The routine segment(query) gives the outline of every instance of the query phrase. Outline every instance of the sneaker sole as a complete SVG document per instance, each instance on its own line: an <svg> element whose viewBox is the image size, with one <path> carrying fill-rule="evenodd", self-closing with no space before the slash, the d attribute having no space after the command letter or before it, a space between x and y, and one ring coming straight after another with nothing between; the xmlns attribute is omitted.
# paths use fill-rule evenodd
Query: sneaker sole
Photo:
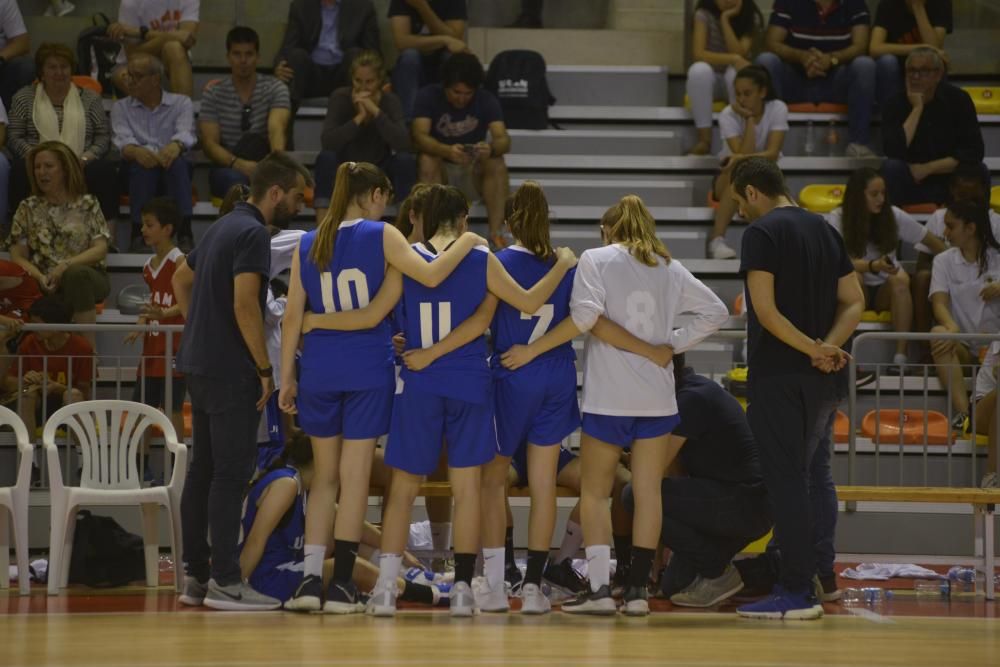
<svg viewBox="0 0 1000 667"><path fill-rule="evenodd" d="M567 596L574 597L585 591L585 587L575 590L560 584L554 582L546 578L543 578L543 582L549 585L551 589Z"/></svg>
<svg viewBox="0 0 1000 667"><path fill-rule="evenodd" d="M280 609L281 603L264 603L254 604L241 601L219 600L206 597L203 604L207 607L221 611L271 611Z"/></svg>
<svg viewBox="0 0 1000 667"><path fill-rule="evenodd" d="M365 610L365 605L358 603L336 602L328 601L323 605L322 610L323 614L346 615L363 613Z"/></svg>
<svg viewBox="0 0 1000 667"><path fill-rule="evenodd" d="M177 598L179 602L184 605L193 607L204 606L204 597L200 598L196 598L185 595L181 595Z"/></svg>
<svg viewBox="0 0 1000 667"><path fill-rule="evenodd" d="M543 615L547 614L551 612L551 607L545 608L546 607L534 608L526 608L522 606L521 611L521 615L527 615L531 616L536 615Z"/></svg>
<svg viewBox="0 0 1000 667"><path fill-rule="evenodd" d="M816 605L807 609L790 610L786 612L742 612L737 609L737 614L741 617L745 618L763 620L817 620L823 617L824 613L821 605Z"/></svg>
<svg viewBox="0 0 1000 667"><path fill-rule="evenodd" d="M648 616L650 612L649 608L648 601L644 600L637 600L623 604L622 609L623 614L630 617L637 617Z"/></svg>
<svg viewBox="0 0 1000 667"><path fill-rule="evenodd" d="M284 603L284 609L291 611L302 612L320 612L323 608L323 603L319 597L311 596L301 596L303 597L293 598Z"/></svg>
<svg viewBox="0 0 1000 667"><path fill-rule="evenodd" d="M609 600L609 604L595 605L568 607L564 606L561 608L563 612L573 614L607 616L612 616L617 614L617 607L613 600Z"/></svg>
<svg viewBox="0 0 1000 667"><path fill-rule="evenodd" d="M467 618L475 616L475 608L471 607L463 607L459 608L451 607L449 611L451 617L462 618Z"/></svg>
<svg viewBox="0 0 1000 667"><path fill-rule="evenodd" d="M693 608L706 608L718 605L732 597L745 588L742 582L736 587L717 596L709 602L705 604L685 601L682 599L676 602L673 598L679 596L673 596L670 600L672 604L679 606Z"/></svg>
<svg viewBox="0 0 1000 667"><path fill-rule="evenodd" d="M395 617L398 609L394 606L377 605L373 605L365 608L365 613L368 615L379 618L388 618Z"/></svg>

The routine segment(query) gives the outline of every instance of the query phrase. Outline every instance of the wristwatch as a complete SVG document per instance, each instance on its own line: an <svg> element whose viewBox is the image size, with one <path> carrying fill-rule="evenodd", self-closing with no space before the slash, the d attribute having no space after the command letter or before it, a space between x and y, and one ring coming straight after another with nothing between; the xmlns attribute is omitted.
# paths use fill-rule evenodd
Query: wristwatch
<svg viewBox="0 0 1000 667"><path fill-rule="evenodd" d="M257 367L256 370L258 377L263 378L269 378L273 377L273 366L267 366L265 367Z"/></svg>
<svg viewBox="0 0 1000 667"><path fill-rule="evenodd" d="M831 57L830 61L832 66L835 67L839 66L840 62L839 58L835 56L831 56Z"/></svg>

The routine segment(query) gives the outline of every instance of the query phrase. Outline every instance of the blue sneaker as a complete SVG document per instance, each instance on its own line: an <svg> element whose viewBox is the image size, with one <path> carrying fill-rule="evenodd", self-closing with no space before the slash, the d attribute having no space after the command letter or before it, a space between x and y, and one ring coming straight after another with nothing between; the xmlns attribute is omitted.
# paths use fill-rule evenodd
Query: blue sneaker
<svg viewBox="0 0 1000 667"><path fill-rule="evenodd" d="M436 580L434 572L418 567L410 567L403 575L404 580L416 584L430 586L434 584Z"/></svg>
<svg viewBox="0 0 1000 667"><path fill-rule="evenodd" d="M823 607L812 592L800 593L791 593L779 585L775 585L771 595L760 601L742 606L737 609L738 615L746 618L780 620L816 620L823 616Z"/></svg>

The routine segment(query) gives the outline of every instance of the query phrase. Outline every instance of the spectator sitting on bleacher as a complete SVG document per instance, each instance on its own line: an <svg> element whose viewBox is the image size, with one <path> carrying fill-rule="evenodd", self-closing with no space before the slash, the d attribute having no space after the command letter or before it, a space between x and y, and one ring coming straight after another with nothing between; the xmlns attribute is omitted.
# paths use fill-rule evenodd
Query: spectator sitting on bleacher
<svg viewBox="0 0 1000 667"><path fill-rule="evenodd" d="M368 162L377 165L390 177L395 191L404 195L409 192L416 178L416 162L411 147L409 130L404 120L398 96L382 90L386 76L381 56L376 51L365 51L357 56L351 66L351 86L339 88L330 95L321 137L322 150L317 157L315 171L316 179L315 204L317 224L322 220L329 205L337 168L343 161Z"/></svg>
<svg viewBox="0 0 1000 667"><path fill-rule="evenodd" d="M914 307L914 330L924 332L929 330L931 325L931 317L929 301L929 291L933 256L929 248L922 243L915 245L918 255L915 274L912 279ZM949 185L948 204L963 201L975 201L984 206L988 195L984 187L982 170L978 165L960 164L951 175ZM945 217L948 207L942 207L930 215L925 225L927 232L938 238L947 245L945 238ZM988 209L988 214L994 237L1000 239L1000 213Z"/></svg>
<svg viewBox="0 0 1000 667"><path fill-rule="evenodd" d="M412 129L414 147L418 152L418 178L419 182L457 185L471 173L478 193L482 196L487 209L490 243L503 248L507 243L501 235L504 205L509 189L508 171L503 157L510 149L511 143L497 98L483 88L484 72L478 58L470 53L459 53L448 59L442 69L443 82L423 87L417 98Z"/></svg>
<svg viewBox="0 0 1000 667"><path fill-rule="evenodd" d="M198 123L198 128L203 150L215 165L209 174L211 196L222 198L235 184L248 184L258 162L271 152L284 150L290 114L289 92L284 83L272 76L258 74L256 70L259 56L259 36L251 27L236 26L226 36L227 57L232 75L207 86L203 94Z"/></svg>
<svg viewBox="0 0 1000 667"><path fill-rule="evenodd" d="M0 260L0 327L8 327L15 322L23 322L27 317L30 306L37 300L42 297L38 284L23 268L15 262L6 260Z"/></svg>
<svg viewBox="0 0 1000 667"><path fill-rule="evenodd" d="M952 0L881 0L877 8L870 41L870 55L877 60L877 96L880 108L884 110L886 102L904 87L903 71L905 66L905 58L916 48L922 46L936 49L944 56L943 45L946 34L953 31Z"/></svg>
<svg viewBox="0 0 1000 667"><path fill-rule="evenodd" d="M875 62L867 55L870 17L865 0L775 0L765 40L766 51L755 61L769 70L774 84L776 96L788 103L846 103L848 107L849 137L846 156L858 158L875 157L870 148L870 126L875 96Z"/></svg>
<svg viewBox="0 0 1000 667"><path fill-rule="evenodd" d="M156 57L145 53L136 53L129 58L126 74L130 96L116 102L111 109L112 141L123 157L122 169L127 177L132 230L131 251L140 253L145 246L141 232L143 207L157 194L166 194L181 207L181 219L175 229L181 244L189 250L193 243L191 227L192 207L192 163L185 155L197 143L192 102L189 97L167 92L162 89L163 65Z"/></svg>
<svg viewBox="0 0 1000 667"><path fill-rule="evenodd" d="M19 342L16 357L0 356L0 375L3 379L5 394L13 398L7 404L12 409L18 409L17 398L20 398L19 413L31 438L35 437L37 424L43 422L60 407L87 399L90 395L94 372L94 350L89 341L81 335L62 331L39 331L27 333ZM49 294L33 303L29 311L29 323L34 324L66 325L71 322L72 312L62 300ZM5 344L12 334L8 328L0 336Z"/></svg>
<svg viewBox="0 0 1000 667"><path fill-rule="evenodd" d="M686 90L697 133L697 142L688 153L692 155L707 155L712 149L712 104L715 99L723 99L735 103L734 82L738 71L752 64L749 59L754 34L761 28L763 21L762 15L753 0L700 0L694 15L692 35L692 64L688 70Z"/></svg>
<svg viewBox="0 0 1000 667"><path fill-rule="evenodd" d="M24 161L31 148L42 142L57 141L67 145L82 163L87 188L97 199L106 220L114 220L119 210L116 163L107 158L111 146L109 122L100 95L88 89L77 87L71 79L77 64L74 52L65 44L43 43L34 55L39 77L38 83L25 86L15 94L9 111L8 150L12 164L10 195L12 201L19 202L27 196L29 187Z"/></svg>
<svg viewBox="0 0 1000 667"><path fill-rule="evenodd" d="M917 47L906 58L906 89L897 93L887 104L882 114L882 128L884 151L887 157L882 167L888 186L890 199L900 205L919 203L943 203L947 197L948 175L963 163L979 166L982 171L984 183L989 183L989 171L983 163L984 144L974 104L967 92L941 79L945 72L944 63L938 51L928 47Z"/></svg>
<svg viewBox="0 0 1000 667"><path fill-rule="evenodd" d="M994 236L983 202L961 201L950 205L945 217L945 235L952 247L934 257L931 280L930 295L934 316L938 324L930 330L934 333L995 333L1000 331L1000 245ZM965 430L969 409L969 397L964 384L962 365L967 366L977 361L977 354L971 343L932 340L931 349L940 382L951 394L951 407L955 410L952 427Z"/></svg>
<svg viewBox="0 0 1000 667"><path fill-rule="evenodd" d="M442 64L452 54L469 51L465 38L467 11L465 0L391 0L388 13L393 42L398 54L392 73L392 85L403 106L404 117L409 121L414 117L414 107L419 89L429 84L439 82Z"/></svg>
<svg viewBox="0 0 1000 667"><path fill-rule="evenodd" d="M123 49L118 53L117 65L112 75L112 80L119 91L128 93L129 87L126 70L128 57L141 52L158 57L165 67L168 74L171 92L190 97L193 93L192 67L188 51L195 45L199 24L200 0L122 0L117 21L108 27L107 33L109 37L123 42Z"/></svg>
<svg viewBox="0 0 1000 667"><path fill-rule="evenodd" d="M1000 413L997 409L998 371L1000 371L1000 342L995 342L990 345L976 378L974 393L975 407L975 433L981 435L987 435L987 465L980 483L981 488L1000 488L1000 478L998 476L997 439L1000 432Z"/></svg>
<svg viewBox="0 0 1000 667"><path fill-rule="evenodd" d="M733 167L739 160L752 156L759 156L775 161L779 159L785 136L788 130L788 109L784 102L775 98L772 83L767 70L759 66L750 65L739 71L734 82L735 94L734 101L722 111L719 117L719 127L723 145L721 153L722 169L714 182L714 197L720 203L715 213L713 230L708 242L708 257L715 259L733 259L737 257L736 252L725 243L724 236L736 210L736 204L730 189L730 175Z"/></svg>
<svg viewBox="0 0 1000 667"><path fill-rule="evenodd" d="M152 322L164 325L182 325L184 320L174 295L171 281L177 266L185 256L172 240L183 219L175 201L169 197L156 197L146 202L141 211L141 238L155 253L143 265L143 279L150 290L150 302L143 307L136 324L143 325ZM167 412L165 359L167 334L159 331L142 332L136 331L125 337L125 344L132 344L142 336L142 362L131 399ZM173 370L170 419L179 438L184 438L183 406L186 389L183 374ZM174 333L171 350L174 359L179 351L181 333ZM146 456L144 463L144 481L153 481L153 476ZM149 439L147 432L142 445L143 453L148 455Z"/></svg>
<svg viewBox="0 0 1000 667"><path fill-rule="evenodd" d="M30 38L17 2L13 0L0 0L0 101L9 108L14 94L21 88L31 83L35 76L35 66L30 54Z"/></svg>
<svg viewBox="0 0 1000 667"><path fill-rule="evenodd" d="M283 42L275 60L275 76L287 84L290 90L293 117L304 97L326 97L336 88L350 84L350 64L361 50L380 51L380 39L375 10L371 0L293 0L290 5Z"/></svg>
<svg viewBox="0 0 1000 667"><path fill-rule="evenodd" d="M913 299L910 286L910 276L899 264L897 249L901 241L914 245L922 242L934 256L946 249L943 242L928 231L908 213L892 205L886 195L886 183L877 170L865 167L852 172L846 185L842 207L834 210L827 217L828 222L841 234L863 290L867 310L891 311L893 330L897 332L908 332L912 330L913 316ZM898 340L893 360L894 372L902 373L907 362L907 340Z"/></svg>
<svg viewBox="0 0 1000 667"><path fill-rule="evenodd" d="M44 142L30 149L26 160L32 195L21 202L13 218L11 233L7 241L12 260L24 269L39 285L43 292L56 294L70 306L74 324L90 324L96 322L96 305L106 298L110 290L105 264L109 235L108 225L95 198L87 194L80 162L68 146L58 142ZM91 331L84 334L93 347L95 333Z"/></svg>

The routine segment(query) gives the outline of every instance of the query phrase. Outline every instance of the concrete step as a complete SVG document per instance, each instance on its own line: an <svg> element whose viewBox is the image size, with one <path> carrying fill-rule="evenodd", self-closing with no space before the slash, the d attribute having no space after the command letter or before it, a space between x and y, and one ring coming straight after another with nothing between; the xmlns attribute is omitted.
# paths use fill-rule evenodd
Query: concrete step
<svg viewBox="0 0 1000 667"><path fill-rule="evenodd" d="M550 177L539 179L549 201L570 204L574 206L585 206L608 207L627 194L638 194L649 207L685 207L691 205L692 183L684 180L642 179L619 180L591 179L586 180L571 178ZM516 189L524 180L516 178L511 180L511 187Z"/></svg>
<svg viewBox="0 0 1000 667"><path fill-rule="evenodd" d="M599 105L620 106L629 105L655 106L668 104L668 68L657 66L582 66L550 65L547 70L547 78L551 92L559 105Z"/></svg>
<svg viewBox="0 0 1000 667"><path fill-rule="evenodd" d="M672 130L562 129L550 129L548 130L509 130L512 140L512 152L519 154L536 154L557 153L565 155L578 155L612 153L624 153L636 155L666 155L679 153L680 147L680 136Z"/></svg>

